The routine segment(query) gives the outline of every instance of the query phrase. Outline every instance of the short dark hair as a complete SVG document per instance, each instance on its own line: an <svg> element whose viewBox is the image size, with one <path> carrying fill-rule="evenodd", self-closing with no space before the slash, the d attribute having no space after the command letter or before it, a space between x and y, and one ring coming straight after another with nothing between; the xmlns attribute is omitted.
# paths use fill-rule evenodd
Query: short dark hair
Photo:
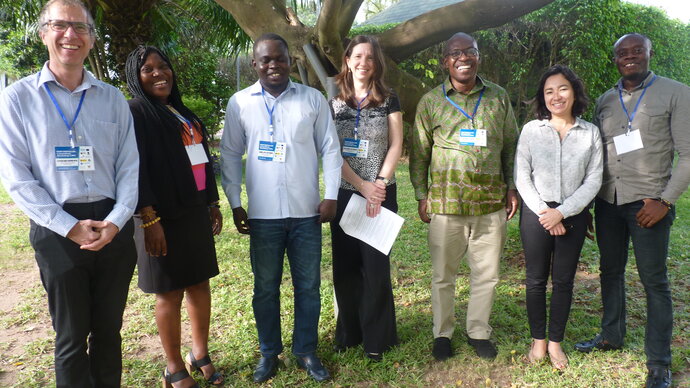
<svg viewBox="0 0 690 388"><path fill-rule="evenodd" d="M271 40L280 42L288 53L289 55L289 50L287 41L281 36L277 34L273 33L265 33L255 40L253 47L252 55L254 55L254 53L258 44L264 41L268 41Z"/></svg>
<svg viewBox="0 0 690 388"><path fill-rule="evenodd" d="M585 87L583 82L568 66L558 64L551 67L542 75L534 100L535 114L536 118L541 120L546 119L551 119L551 112L547 109L544 97L544 89L546 80L553 75L562 74L568 81L571 85L573 89L575 100L572 109L572 114L576 117L581 115L586 111L589 101L585 91Z"/></svg>
<svg viewBox="0 0 690 388"><path fill-rule="evenodd" d="M477 40L472 36L464 32L458 32L454 34L444 43L443 51L442 53L444 58L449 55L449 46L452 41L459 38L464 38L470 40L476 45L478 46Z"/></svg>
<svg viewBox="0 0 690 388"><path fill-rule="evenodd" d="M88 7L80 0L50 0L41 8L39 15L39 24L38 28L42 31L45 27L45 23L47 23L48 13L49 9L55 4L60 4L64 6L71 7L77 7L82 9L86 15L87 19L87 23L94 27L94 20ZM89 34L94 35L93 29Z"/></svg>
<svg viewBox="0 0 690 388"><path fill-rule="evenodd" d="M616 48L623 40L628 38L630 37L634 37L642 39L648 47L648 48L651 52L652 48L652 42L650 38L643 34L634 32L635 33L629 33L622 36L613 44L614 57Z"/></svg>

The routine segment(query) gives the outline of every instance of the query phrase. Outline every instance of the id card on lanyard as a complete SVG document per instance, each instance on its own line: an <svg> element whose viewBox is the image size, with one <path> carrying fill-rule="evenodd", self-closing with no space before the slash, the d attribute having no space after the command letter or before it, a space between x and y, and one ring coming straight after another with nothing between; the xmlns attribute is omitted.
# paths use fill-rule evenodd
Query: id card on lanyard
<svg viewBox="0 0 690 388"><path fill-rule="evenodd" d="M357 110L354 128L353 130L354 134L354 138L343 138L342 156L348 157L367 158L368 154L368 150L369 140L359 139L359 124L361 113L361 104L367 99L369 92L357 103Z"/></svg>
<svg viewBox="0 0 690 388"><path fill-rule="evenodd" d="M276 101L271 109L269 107L265 97L265 92L262 86L262 96L269 118L269 130L268 130L270 141L260 140L258 146L258 160L284 163L286 159L287 146L286 142L275 142L274 137L273 114L277 101Z"/></svg>
<svg viewBox="0 0 690 388"><path fill-rule="evenodd" d="M185 146L186 152L192 166L208 163L209 160L203 147L203 144L195 142L195 137L193 123L178 112L175 108L168 104L168 109L170 110L189 132L192 144Z"/></svg>
<svg viewBox="0 0 690 388"><path fill-rule="evenodd" d="M82 91L81 97L71 124L67 119L64 113L60 107L55 97L47 83L44 86L56 109L60 115L67 129L70 146L56 146L54 150L56 170L61 172L68 171L95 171L94 154L93 146L77 146L75 145L73 128L81 110L85 98L86 90Z"/></svg>
<svg viewBox="0 0 690 388"><path fill-rule="evenodd" d="M472 115L470 115L457 104L448 97L445 87L445 83L441 85L444 96L448 102L452 105L467 118L471 121L473 128L463 128L459 129L459 144L465 146L487 147L487 129L476 129L475 120L476 115L486 89L486 85L482 88L477 102L474 107Z"/></svg>
<svg viewBox="0 0 690 388"><path fill-rule="evenodd" d="M624 103L622 95L622 91L619 87L619 98L622 108L628 119L627 129L625 134L619 135L613 138L617 155L621 155L633 151L644 148L639 128L632 130L632 123L640 104L647 90L647 88L651 86L656 79L656 74L652 79L649 84L645 86L639 98L636 103L632 113L629 113Z"/></svg>

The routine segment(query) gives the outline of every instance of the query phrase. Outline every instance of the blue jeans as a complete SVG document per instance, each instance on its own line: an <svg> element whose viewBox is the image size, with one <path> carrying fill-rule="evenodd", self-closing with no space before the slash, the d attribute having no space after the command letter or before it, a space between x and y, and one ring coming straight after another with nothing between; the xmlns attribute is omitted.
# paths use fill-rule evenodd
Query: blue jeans
<svg viewBox="0 0 690 388"><path fill-rule="evenodd" d="M651 228L644 228L637 225L636 215L643 205L642 200L618 206L596 198L595 213L597 240L601 256L600 269L603 308L602 329L603 338L617 346L622 346L626 332L625 271L628 255L628 248L631 238L639 275L645 290L647 301L647 317L645 347L648 367L669 366L671 362L672 314L672 303L666 263L671 225L675 217L675 208L670 209L666 216Z"/></svg>
<svg viewBox="0 0 690 388"><path fill-rule="evenodd" d="M264 219L249 219L250 237L250 253L254 282L253 310L256 322L261 352L264 357L276 356L283 351L281 336L280 307L280 286L282 278L284 257L286 250L289 262L294 290L294 325L292 341L292 350L295 355L304 355L316 352L318 336L318 325L320 313L320 273L321 251L321 225L317 216L306 218Z"/></svg>

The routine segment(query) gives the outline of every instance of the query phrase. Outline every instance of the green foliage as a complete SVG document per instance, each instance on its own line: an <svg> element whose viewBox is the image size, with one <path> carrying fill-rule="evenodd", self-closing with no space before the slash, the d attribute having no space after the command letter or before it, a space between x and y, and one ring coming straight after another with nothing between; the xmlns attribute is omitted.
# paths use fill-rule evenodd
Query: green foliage
<svg viewBox="0 0 690 388"><path fill-rule="evenodd" d="M209 111L202 116L201 112L189 106L195 113L201 117L211 134L216 133L219 129L222 114L229 98L234 92L233 84L235 77L232 67L228 68L224 55L219 53L211 47L205 46L189 47L185 45L177 48L170 58L173 63L178 84L183 97L196 97L200 104L200 109L206 110L208 105Z"/></svg>
<svg viewBox="0 0 690 388"><path fill-rule="evenodd" d="M424 87L429 88L433 87L441 83L447 74L441 62L442 57L443 43L430 47L416 54L410 58L397 65L406 72L421 80Z"/></svg>
<svg viewBox="0 0 690 388"><path fill-rule="evenodd" d="M0 17L0 72L4 72L9 76L15 78L20 78L39 71L48 57L47 51L42 43L36 34L27 32L19 25L15 22L9 21L2 21Z"/></svg>
<svg viewBox="0 0 690 388"><path fill-rule="evenodd" d="M656 73L690 85L690 26L670 19L659 9L613 0L558 0L548 6L497 28L474 33L482 53L481 73L505 87L510 92L519 120L524 122L529 120L528 113L529 107L524 103L533 97L541 74L550 66L560 63L571 67L585 82L589 96L593 100L614 84L620 76L611 62L613 43L625 33L636 32L646 34L652 41L656 55L652 57L651 68ZM584 117L590 120L594 103Z"/></svg>
<svg viewBox="0 0 690 388"><path fill-rule="evenodd" d="M202 120L208 131L210 136L212 137L220 130L220 119L221 117L214 103L207 100L202 97L185 95L183 99L184 104L198 116Z"/></svg>
<svg viewBox="0 0 690 388"><path fill-rule="evenodd" d="M389 24L374 25L356 26L351 29L347 36L351 38L357 35L378 35L394 27L400 23L387 23Z"/></svg>

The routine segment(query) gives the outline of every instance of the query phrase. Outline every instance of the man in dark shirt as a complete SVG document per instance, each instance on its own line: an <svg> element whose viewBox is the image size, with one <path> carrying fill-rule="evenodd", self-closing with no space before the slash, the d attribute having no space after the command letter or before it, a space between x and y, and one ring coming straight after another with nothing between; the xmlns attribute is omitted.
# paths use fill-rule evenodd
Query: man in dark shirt
<svg viewBox="0 0 690 388"><path fill-rule="evenodd" d="M678 82L656 75L649 70L649 61L653 54L651 41L645 35L627 33L614 44L614 61L622 77L614 87L603 94L597 101L594 122L600 128L605 147L603 185L595 201L595 216L601 260L600 264L603 313L601 332L594 339L576 344L576 349L583 352L622 348L626 329L625 276L629 242L632 240L638 271L647 297L647 322L645 344L648 371L647 388L658 388L671 386L670 364L671 360L672 304L666 264L670 231L675 214L674 204L690 184L690 88ZM673 167L674 151L678 153L678 162Z"/></svg>

